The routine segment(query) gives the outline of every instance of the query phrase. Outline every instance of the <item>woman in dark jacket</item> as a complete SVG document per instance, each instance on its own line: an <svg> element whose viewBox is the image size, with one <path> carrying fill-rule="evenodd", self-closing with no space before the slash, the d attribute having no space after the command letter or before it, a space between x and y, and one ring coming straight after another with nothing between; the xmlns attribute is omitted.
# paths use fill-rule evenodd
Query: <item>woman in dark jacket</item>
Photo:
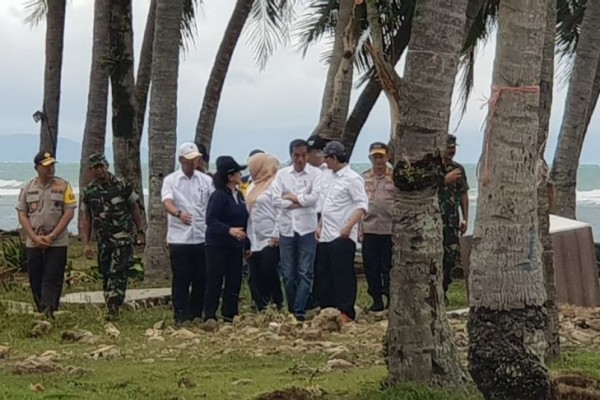
<svg viewBox="0 0 600 400"><path fill-rule="evenodd" d="M246 239L246 230L248 215L243 195L236 189L241 182L241 172L247 166L240 166L231 156L222 156L216 159L217 172L214 177L215 190L210 197L207 210L206 250L206 291L204 308L205 320L216 319L216 313L222 292L221 314L225 322L232 322L234 317L238 314L238 303L242 280L242 270L243 246Z"/></svg>

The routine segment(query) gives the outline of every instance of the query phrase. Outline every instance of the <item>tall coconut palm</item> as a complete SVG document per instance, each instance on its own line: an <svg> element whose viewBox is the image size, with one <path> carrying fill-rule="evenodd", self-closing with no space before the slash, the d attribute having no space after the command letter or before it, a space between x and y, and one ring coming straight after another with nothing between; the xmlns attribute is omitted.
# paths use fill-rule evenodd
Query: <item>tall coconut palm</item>
<svg viewBox="0 0 600 400"><path fill-rule="evenodd" d="M546 362L557 358L560 354L559 320L556 299L556 287L554 269L552 240L549 230L549 195L548 168L544 158L544 154L548 137L553 93L556 23L557 10L556 5L556 0L546 0L546 25L544 39L543 55L541 69L539 107L538 113L539 123L537 142L538 149L537 154L539 160L538 173L538 186L537 190L538 198L538 236L541 242L543 251L542 256L542 261L544 269L545 283L547 298L545 305L548 315L548 322L546 326L546 338L549 347L546 353Z"/></svg>
<svg viewBox="0 0 600 400"><path fill-rule="evenodd" d="M61 79L63 56L66 0L56 0L52 1L42 0L30 0L26 5L28 13L27 21L31 24L36 24L45 17L46 23L44 79L44 95L41 113L40 142L40 149L56 153L57 147L60 98Z"/></svg>
<svg viewBox="0 0 600 400"><path fill-rule="evenodd" d="M143 132L147 104L151 78L152 51L154 36L156 9L156 0L151 0L142 42L136 79L135 104L136 102L136 128L140 136L140 140Z"/></svg>
<svg viewBox="0 0 600 400"><path fill-rule="evenodd" d="M593 84L600 58L600 3L588 1L577 46L572 72L570 77L565 109L552 168L551 176L557 190L557 214L569 218L576 218L576 193L577 171L581 152L586 132L585 123L589 114L591 114L590 106Z"/></svg>
<svg viewBox="0 0 600 400"><path fill-rule="evenodd" d="M470 310L468 322L470 371L474 380L486 399L547 399L549 386L548 371L543 361L546 346L545 329L548 320L544 308L546 297L541 245L538 238L537 183L540 90L546 19L546 0L501 0L499 8L499 26L491 98L489 106L478 192L477 211L470 260Z"/></svg>
<svg viewBox="0 0 600 400"><path fill-rule="evenodd" d="M110 23L111 17L110 12L111 0L96 0L94 4L94 15L93 34L92 55L89 86L87 110L82 144L79 179L79 187L83 188L91 181L91 173L87 161L91 154L104 152L106 131L108 94L109 68L105 62L110 56Z"/></svg>
<svg viewBox="0 0 600 400"><path fill-rule="evenodd" d="M140 203L143 207L143 197L140 152L140 144L141 132L138 131L136 102L135 96L136 88L134 73L133 29L132 22L132 0L112 0L111 13L111 22L110 45L111 50L110 65L110 83L112 95L112 125L114 162L115 172L129 181L140 196Z"/></svg>
<svg viewBox="0 0 600 400"><path fill-rule="evenodd" d="M373 56L379 78L390 103L395 160L400 160L395 167L395 182L398 189L394 206L394 250L391 274L389 325L384 349L388 368L388 382L392 384L408 381L418 381L428 385L459 386L467 379L459 360L446 317L442 281L442 227L436 190L442 177L440 151L444 147L449 124L451 101L461 45L467 0L420 0L416 6L410 43L407 55L404 79L399 78L393 67L383 56L383 40L374 1L367 2L374 46Z"/></svg>
<svg viewBox="0 0 600 400"><path fill-rule="evenodd" d="M205 90L204 97L196 129L196 135L195 139L196 143L203 143L208 150L211 145L218 107L225 80L234 51L243 29L252 9L254 0L237 0L216 56Z"/></svg>
<svg viewBox="0 0 600 400"><path fill-rule="evenodd" d="M176 142L177 110L177 97L179 58L179 47L182 35L180 28L183 12L183 0L157 0L154 41L153 46L149 125L149 208L148 213L150 229L147 234L146 255L148 280L154 281L168 278L168 260L166 248L166 216L161 201L161 190L163 178L174 170L174 158Z"/></svg>

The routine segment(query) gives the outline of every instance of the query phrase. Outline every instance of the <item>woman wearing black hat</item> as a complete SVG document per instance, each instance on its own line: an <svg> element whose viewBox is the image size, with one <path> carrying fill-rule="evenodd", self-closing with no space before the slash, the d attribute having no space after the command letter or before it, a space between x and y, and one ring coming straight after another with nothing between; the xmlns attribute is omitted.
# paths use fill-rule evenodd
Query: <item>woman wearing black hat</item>
<svg viewBox="0 0 600 400"><path fill-rule="evenodd" d="M231 156L219 156L216 161L217 171L214 177L215 190L209 200L207 211L206 249L206 276L207 282L204 308L205 320L216 319L216 314L222 292L222 300L221 313L224 321L231 322L238 313L238 303L242 280L242 269L243 245L246 238L246 230L248 215L243 195L236 189L241 182L241 172L247 166L240 166Z"/></svg>

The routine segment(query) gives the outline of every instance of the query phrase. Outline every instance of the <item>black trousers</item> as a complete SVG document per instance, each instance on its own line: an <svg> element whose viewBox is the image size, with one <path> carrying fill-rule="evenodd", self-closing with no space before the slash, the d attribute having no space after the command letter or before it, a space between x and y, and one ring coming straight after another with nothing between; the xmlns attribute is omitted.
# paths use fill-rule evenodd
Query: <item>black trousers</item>
<svg viewBox="0 0 600 400"><path fill-rule="evenodd" d="M225 321L231 322L238 313L238 305L242 279L242 257L243 249L240 247L218 246L206 246L206 292L204 308L204 320L216 319L216 314L222 296L221 314Z"/></svg>
<svg viewBox="0 0 600 400"><path fill-rule="evenodd" d="M392 235L364 234L362 244L362 252L366 278L368 285L368 292L374 299L379 298L383 295L389 298L389 289L390 273L392 258Z"/></svg>
<svg viewBox="0 0 600 400"><path fill-rule="evenodd" d="M63 286L65 268L67 260L67 246L62 247L50 247L45 249L35 248L27 248L26 253L29 280L35 304L39 312L52 312L58 309Z"/></svg>
<svg viewBox="0 0 600 400"><path fill-rule="evenodd" d="M174 317L176 322L182 322L196 318L202 318L202 313L204 305L206 278L206 265L205 248L204 244L169 244L172 275L172 300L174 312Z"/></svg>
<svg viewBox="0 0 600 400"><path fill-rule="evenodd" d="M278 269L280 258L280 252L278 247L267 246L259 252L254 252L248 260L251 286L251 291L254 290L255 302L258 311L265 309L271 302L275 304L280 308L283 304L283 294Z"/></svg>
<svg viewBox="0 0 600 400"><path fill-rule="evenodd" d="M334 241L320 244L319 248L318 281L315 282L315 291L320 302L322 308L333 307L338 308L341 312L353 319L355 318L355 312L354 307L357 294L357 280L354 265L354 261L356 245L353 240L349 239L337 238Z"/></svg>

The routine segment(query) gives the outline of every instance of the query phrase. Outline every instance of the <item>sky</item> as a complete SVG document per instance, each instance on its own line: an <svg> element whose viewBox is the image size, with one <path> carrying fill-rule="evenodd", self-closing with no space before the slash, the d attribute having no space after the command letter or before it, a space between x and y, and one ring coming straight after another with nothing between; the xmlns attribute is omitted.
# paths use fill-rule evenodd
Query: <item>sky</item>
<svg viewBox="0 0 600 400"><path fill-rule="evenodd" d="M276 50L263 71L259 69L244 35L237 46L223 90L216 123L211 158L224 154L232 155L242 162L253 148L262 148L286 161L288 143L295 138L306 138L316 126L327 72L327 64L321 59L328 43L322 43L310 48L305 57L292 43ZM0 5L0 97L0 135L27 133L35 134L40 131L30 115L41 107L43 92L44 50L45 25L30 27L23 22L25 0L1 0ZM202 5L197 21L197 35L194 43L181 58L179 75L177 136L178 143L193 140L205 86L221 39L236 0L207 1ZM93 0L69 0L67 7L59 129L59 136L81 142L85 120L91 59L93 12ZM466 163L478 162L483 135L481 127L485 118L490 89L495 43L493 39L478 51L475 75L475 87L465 115L460 121L458 107L454 106L449 131L457 135L460 145L457 160ZM381 95L359 138L352 162L367 161L368 144L374 141L387 141L390 133L389 107L386 97ZM546 157L551 162L563 113L567 85L557 82L552 112L550 137ZM600 164L600 138L595 132L600 126L600 122L595 114L581 158L581 163ZM133 0L135 55L139 55L149 0ZM361 89L353 89L352 104L357 99ZM404 64L401 60L397 68L401 72ZM110 123L107 129L110 144ZM145 131L143 145L147 148Z"/></svg>

